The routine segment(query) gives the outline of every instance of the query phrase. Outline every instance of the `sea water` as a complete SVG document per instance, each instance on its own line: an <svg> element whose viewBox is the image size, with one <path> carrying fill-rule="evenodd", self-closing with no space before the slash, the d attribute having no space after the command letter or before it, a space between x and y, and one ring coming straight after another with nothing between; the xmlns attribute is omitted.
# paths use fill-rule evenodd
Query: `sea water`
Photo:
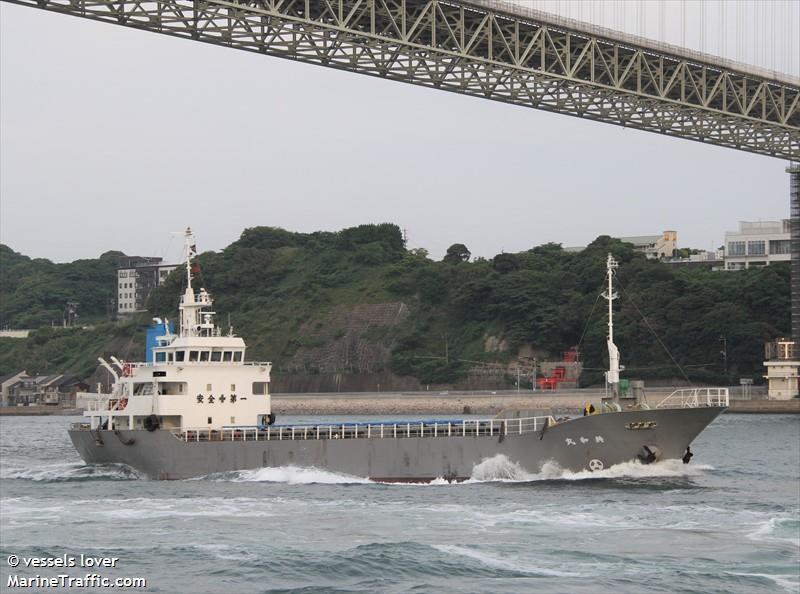
<svg viewBox="0 0 800 594"><path fill-rule="evenodd" d="M724 414L703 432L693 445L694 462L668 461L647 466L629 462L598 472L565 472L550 464L531 474L501 456L481 462L466 483L383 484L315 469L285 467L226 473L190 480L162 482L143 479L125 466L86 467L71 447L66 431L73 417L3 417L0 426L0 591L59 591L63 589L8 587L9 579L70 575L77 579L92 574L111 579L137 577L147 579L143 592L235 593L242 592L605 592L792 593L800 590L800 416ZM79 557L118 558L113 567L38 568L21 566L25 559ZM9 556L18 556L20 567L9 567Z"/></svg>

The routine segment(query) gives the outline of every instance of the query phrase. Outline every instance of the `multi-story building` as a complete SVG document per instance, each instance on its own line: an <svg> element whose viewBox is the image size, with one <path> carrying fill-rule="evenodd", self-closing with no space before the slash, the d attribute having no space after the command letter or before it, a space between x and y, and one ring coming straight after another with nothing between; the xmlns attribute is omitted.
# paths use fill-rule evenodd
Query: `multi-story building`
<svg viewBox="0 0 800 594"><path fill-rule="evenodd" d="M145 310L146 301L152 289L162 284L168 276L177 266L173 264L163 264L161 258L128 256L120 258L118 268L118 287L117 314L121 317L127 317Z"/></svg>
<svg viewBox="0 0 800 594"><path fill-rule="evenodd" d="M738 270L748 268L752 266L764 266L777 261L789 261L791 256L790 222L787 218L781 221L773 221L739 222L739 231L725 232L725 270Z"/></svg>
<svg viewBox="0 0 800 594"><path fill-rule="evenodd" d="M677 247L677 231L667 230L658 235L631 236L629 237L616 237L619 241L632 244L637 252L643 253L649 259L663 259L672 258ZM581 252L586 246L574 247L565 247L563 251L574 252Z"/></svg>
<svg viewBox="0 0 800 594"><path fill-rule="evenodd" d="M658 235L635 236L629 237L619 237L618 239L623 242L633 244L636 251L643 252L648 259L655 259L672 258L677 247L677 232L672 230L667 230Z"/></svg>

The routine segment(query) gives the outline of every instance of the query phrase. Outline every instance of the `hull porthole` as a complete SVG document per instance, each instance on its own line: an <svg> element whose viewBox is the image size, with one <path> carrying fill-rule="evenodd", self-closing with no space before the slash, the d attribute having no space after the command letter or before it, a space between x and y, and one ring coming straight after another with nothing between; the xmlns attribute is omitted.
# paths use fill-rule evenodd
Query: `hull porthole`
<svg viewBox="0 0 800 594"><path fill-rule="evenodd" d="M604 464L601 460L597 459L593 459L589 461L589 469L593 472L599 471L604 469Z"/></svg>

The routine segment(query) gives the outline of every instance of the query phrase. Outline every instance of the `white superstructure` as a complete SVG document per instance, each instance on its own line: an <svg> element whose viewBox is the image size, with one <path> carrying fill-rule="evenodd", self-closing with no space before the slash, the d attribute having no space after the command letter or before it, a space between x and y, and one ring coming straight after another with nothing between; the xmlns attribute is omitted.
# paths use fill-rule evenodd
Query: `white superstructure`
<svg viewBox="0 0 800 594"><path fill-rule="evenodd" d="M250 427L268 425L274 421L268 388L272 363L245 362L245 342L230 331L224 334L214 321L213 300L203 287L196 294L192 284L192 260L195 255L194 239L191 230L187 228L185 234L186 258L186 288L180 302L180 328L177 334L170 333L168 321L164 321L164 334L158 337L151 363L120 361L112 356L110 364L101 358L100 362L112 375L115 380L110 394L101 394L84 414L90 418L92 428L124 429L189 428L218 429L234 427Z"/></svg>

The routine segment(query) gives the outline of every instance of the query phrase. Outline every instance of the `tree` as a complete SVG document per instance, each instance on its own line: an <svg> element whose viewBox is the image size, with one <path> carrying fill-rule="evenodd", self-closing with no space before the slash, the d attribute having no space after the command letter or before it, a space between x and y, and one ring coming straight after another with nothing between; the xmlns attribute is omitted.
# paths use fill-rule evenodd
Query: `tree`
<svg viewBox="0 0 800 594"><path fill-rule="evenodd" d="M447 250L446 254L443 259L443 262L452 263L460 263L470 261L471 253L464 244L457 243L450 246Z"/></svg>

